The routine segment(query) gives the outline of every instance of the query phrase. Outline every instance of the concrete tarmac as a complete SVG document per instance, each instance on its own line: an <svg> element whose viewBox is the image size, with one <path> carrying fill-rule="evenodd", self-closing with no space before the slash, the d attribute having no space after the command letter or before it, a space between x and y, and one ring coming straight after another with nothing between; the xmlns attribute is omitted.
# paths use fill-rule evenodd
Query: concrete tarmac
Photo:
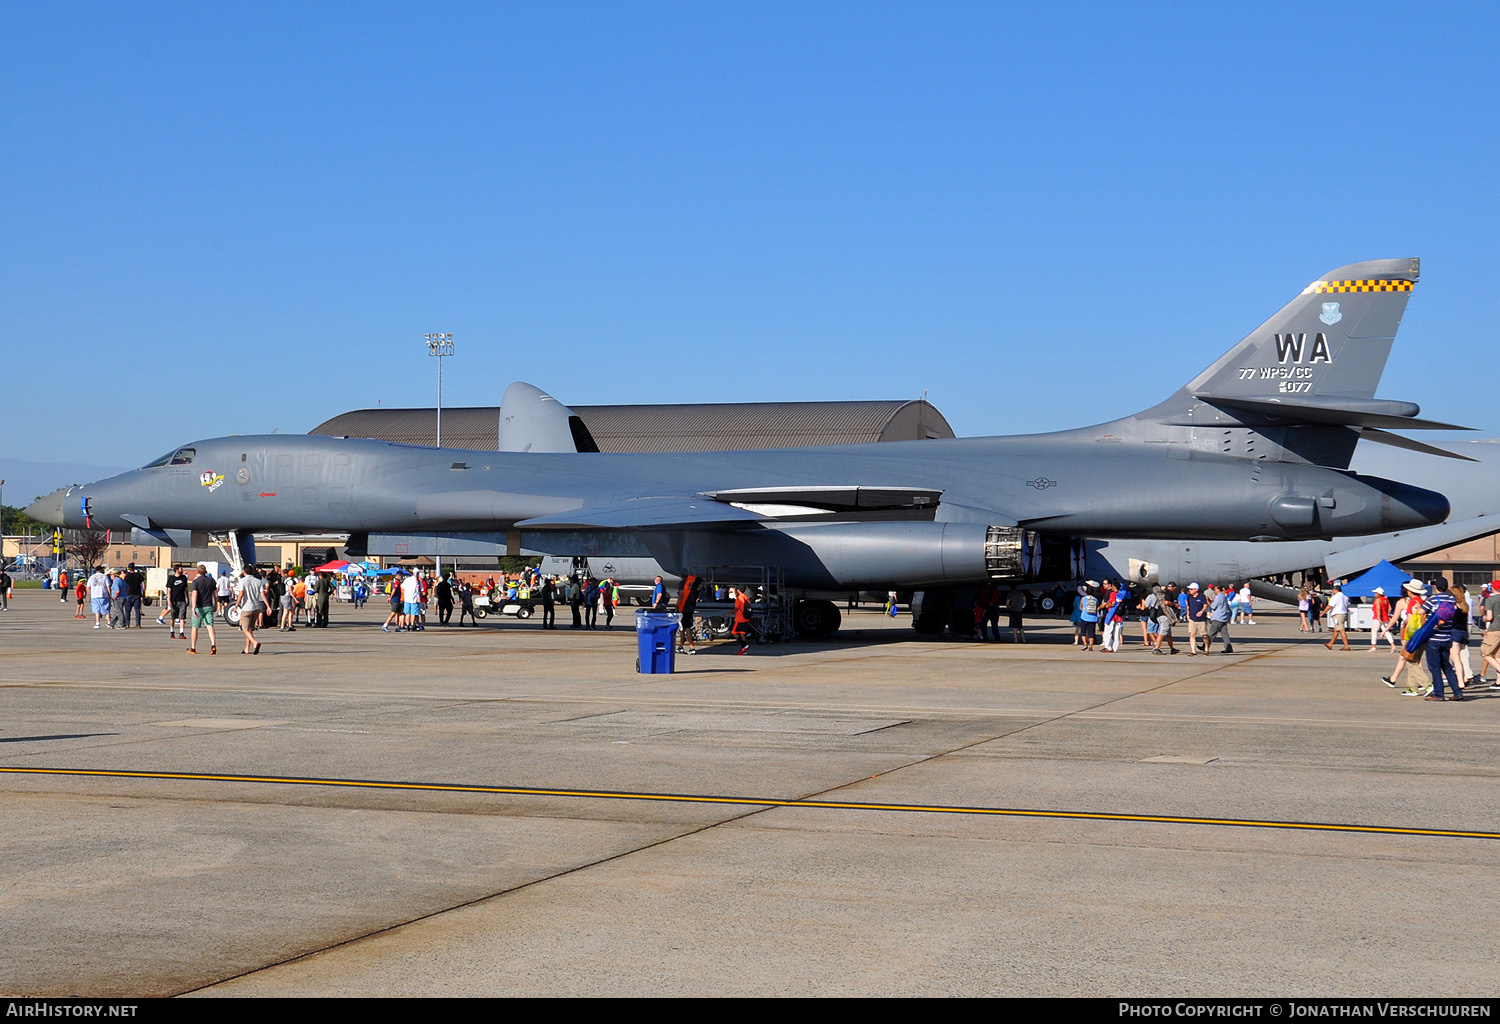
<svg viewBox="0 0 1500 1024"><path fill-rule="evenodd" d="M1500 840L1443 833L1500 834L1500 691L1475 686L1464 704L1404 699L1379 681L1395 662L1388 653L1330 651L1296 629L1296 614L1264 605L1227 656L1149 656L1133 623L1120 654L1078 652L1065 621L1038 620L1027 645L934 642L871 610L847 615L838 639L683 656L674 676L637 675L631 615L611 631L540 630L537 619L384 635L383 608L335 608L331 628L263 633L263 654L240 656L239 633L221 629L218 655L190 655L148 616L145 630L93 630L49 591L21 591L0 619L0 768L4 827L0 898L8 933L0 990L11 995L722 995L1487 996L1495 992L1492 883L1500 866ZM340 780L478 787L489 792L331 784ZM1226 821L1395 828L1371 832L1214 823ZM46 769L242 779L40 774ZM680 795L746 799L745 804L662 799ZM755 801L825 801L846 806L776 806ZM1016 816L998 809L1084 816Z"/></svg>

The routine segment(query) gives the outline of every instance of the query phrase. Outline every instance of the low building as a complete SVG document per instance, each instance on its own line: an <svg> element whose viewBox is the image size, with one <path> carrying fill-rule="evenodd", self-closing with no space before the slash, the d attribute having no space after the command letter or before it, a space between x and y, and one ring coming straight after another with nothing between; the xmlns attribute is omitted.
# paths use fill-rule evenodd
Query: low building
<svg viewBox="0 0 1500 1024"><path fill-rule="evenodd" d="M1472 591L1481 584L1500 578L1500 533L1415 558L1398 562L1399 568L1425 581L1442 576L1452 583L1459 583Z"/></svg>

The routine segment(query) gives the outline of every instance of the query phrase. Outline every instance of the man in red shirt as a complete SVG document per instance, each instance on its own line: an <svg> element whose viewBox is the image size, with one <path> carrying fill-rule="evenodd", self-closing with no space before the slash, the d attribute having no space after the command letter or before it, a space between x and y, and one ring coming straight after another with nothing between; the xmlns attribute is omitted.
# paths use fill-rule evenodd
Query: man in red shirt
<svg viewBox="0 0 1500 1024"><path fill-rule="evenodd" d="M1393 654L1396 648L1396 642L1390 632L1391 616L1391 605L1382 587L1377 587L1374 591L1371 632L1370 652L1377 652L1379 641L1382 637L1391 644Z"/></svg>
<svg viewBox="0 0 1500 1024"><path fill-rule="evenodd" d="M750 598L747 592L742 588L737 588L734 595L735 616L730 635L740 637L741 645L738 655L745 655L749 650L753 628L750 618Z"/></svg>

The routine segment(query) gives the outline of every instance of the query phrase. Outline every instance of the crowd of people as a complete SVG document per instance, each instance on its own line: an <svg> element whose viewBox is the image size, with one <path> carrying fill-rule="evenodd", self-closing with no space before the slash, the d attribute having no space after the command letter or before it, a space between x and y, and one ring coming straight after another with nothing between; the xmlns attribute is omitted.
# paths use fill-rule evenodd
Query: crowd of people
<svg viewBox="0 0 1500 1024"><path fill-rule="evenodd" d="M1418 580L1407 581L1395 601L1378 586L1374 590L1368 651L1377 652L1384 641L1396 657L1395 668L1381 680L1394 689L1404 672L1411 675L1403 694L1435 701L1464 699L1464 689L1475 682L1494 685L1498 677L1486 677L1491 667L1500 675L1500 579L1484 586L1472 597L1464 586L1437 579L1430 585ZM1142 648L1159 655L1178 654L1174 629L1184 626L1189 655L1210 654L1215 641L1222 642L1222 654L1233 654L1230 624L1254 625L1254 601L1249 586L1188 584L1184 589L1173 582L1138 592L1113 581L1087 581L1078 587L1073 606L1074 644L1086 651L1119 652L1129 623L1139 623ZM1326 621L1330 637L1323 645L1330 650L1352 651L1349 633L1353 608L1342 584L1333 583L1326 594L1317 587L1303 587L1297 594L1300 632L1322 632ZM1482 630L1479 672L1471 666L1470 644L1472 632Z"/></svg>
<svg viewBox="0 0 1500 1024"><path fill-rule="evenodd" d="M171 569L162 596L163 607L155 622L169 627L169 638L187 640L186 652L198 654L200 634L206 634L209 654L217 654L217 626L233 619L243 638L242 654L259 655L263 643L257 633L273 627L286 632L328 626L330 603L338 595L358 608L382 591L389 601L389 612L379 628L386 633L426 631L431 608L437 624L449 627L457 610L457 626L477 625L476 603L498 611L514 604L529 609L540 606L543 629L557 629L557 605L570 609L572 630L610 629L623 597L615 579L584 576L545 576L534 567L517 574L473 580L458 574L399 568L387 580L349 579L340 587L331 573L245 567L236 577L221 568L216 575L201 565ZM59 577L64 599L76 594L75 620L94 613L94 628L140 628L147 576L133 564L123 569L98 568L72 586L66 576ZM677 632L677 651L691 655L697 652L696 606L704 587L694 576L685 580L675 600L658 575L648 603L653 610L678 612L682 625ZM718 586L712 596L733 602L734 614L729 631L744 655L757 635L749 592Z"/></svg>
<svg viewBox="0 0 1500 1024"><path fill-rule="evenodd" d="M1463 701L1466 689L1476 682L1494 684L1500 676L1500 579L1483 586L1472 598L1464 586L1438 579L1430 586L1418 580L1407 581L1394 604L1382 593L1376 593L1375 624L1372 628L1371 650L1377 650L1380 639L1388 642L1397 659L1392 672L1381 680L1395 689L1403 673L1409 673L1408 686L1401 691L1403 696L1419 696L1431 701ZM1473 631L1481 631L1479 673L1472 670L1469 647ZM1493 666L1498 677L1486 675Z"/></svg>
<svg viewBox="0 0 1500 1024"><path fill-rule="evenodd" d="M1395 689L1407 677L1403 695L1458 701L1473 682L1494 683L1486 674L1492 668L1500 674L1500 580L1482 586L1476 595L1441 578L1430 585L1411 579L1396 596L1375 587L1367 651L1374 652L1385 642L1397 661L1383 682ZM423 632L432 606L438 624L477 625L476 601L498 610L511 604L542 609L542 629L557 629L556 608L564 604L571 613L570 629L611 629L622 595L615 579L584 576L545 576L535 566L513 575L487 576L481 580L418 569L398 569L387 581L349 579L343 593L356 609L382 590L389 598L389 613L379 628L385 632ZM1087 652L1119 653L1131 623L1138 623L1142 649L1158 655L1176 655L1181 628L1189 656L1209 655L1217 641L1223 654L1234 653L1230 625L1256 625L1251 586L1170 582L1137 590L1112 580L1088 580L1078 587L1072 604L1073 644ZM326 627L338 584L330 573L245 569L237 578L199 566L171 571L156 622L168 626L170 637L187 641L187 652L197 654L200 632L207 632L210 654L217 653L216 622L236 609L243 654L259 655L262 641L255 634L274 625L279 631ZM133 564L121 569L99 568L74 582L60 576L61 599L76 598L75 619L94 618L93 629L141 628L147 575ZM1351 601L1336 582L1328 590L1306 585L1296 593L1300 632L1329 631L1328 649L1350 651ZM1011 641L1025 643L1023 595L986 585L976 592L973 617L981 639L1000 640L1000 609L1009 608ZM657 576L648 602L652 609L679 613L678 651L696 654L695 612L704 587L693 575L686 578L675 599ZM757 635L750 594L719 586L711 597L734 602L730 633L745 654ZM1482 630L1479 672L1471 667L1470 636ZM8 580L0 579L0 595L9 596Z"/></svg>
<svg viewBox="0 0 1500 1024"><path fill-rule="evenodd" d="M1183 589L1175 582L1154 586L1137 593L1127 586L1111 580L1088 580L1077 588L1070 618L1074 626L1074 644L1086 651L1118 652L1122 647L1128 622L1139 624L1143 648L1161 656L1178 654L1174 631L1179 625L1185 629L1189 656L1210 654L1213 642L1222 642L1224 654L1233 654L1230 624L1255 625L1253 597L1248 582L1242 586L1190 583Z"/></svg>

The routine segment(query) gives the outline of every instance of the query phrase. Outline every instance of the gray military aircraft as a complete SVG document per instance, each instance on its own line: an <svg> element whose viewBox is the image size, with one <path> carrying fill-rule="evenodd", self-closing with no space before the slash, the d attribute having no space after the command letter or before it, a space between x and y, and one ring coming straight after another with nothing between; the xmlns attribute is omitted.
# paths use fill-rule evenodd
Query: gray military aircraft
<svg viewBox="0 0 1500 1024"><path fill-rule="evenodd" d="M1268 542L1087 537L1077 552L1082 561L1070 567L1073 578L1117 579L1143 584L1199 578L1216 582L1243 581L1319 568L1330 579L1345 578L1385 560L1397 561L1500 532L1500 438L1486 438L1442 447L1448 458L1368 443L1358 445L1350 467L1360 473L1392 479L1443 492L1452 505L1447 521L1439 525L1336 539ZM500 411L502 444L512 445L506 450L576 451L577 428L572 410L530 385L518 381L507 389ZM653 558L609 554L577 559L566 556L547 557L542 564L543 573L566 574L578 565L596 578L610 577L621 586L647 584L659 574L674 585L680 581ZM1039 600L1047 598L1052 580L1037 579L1025 588ZM1452 458L1474 464L1455 467Z"/></svg>
<svg viewBox="0 0 1500 1024"><path fill-rule="evenodd" d="M1085 538L1070 569L1073 578L1112 578L1142 584L1200 578L1222 584L1319 568L1331 579L1352 575L1381 561L1407 558L1500 531L1500 478L1495 468L1500 461L1500 439L1482 439L1442 448L1445 459L1428 450L1413 452L1367 442L1358 446L1351 465L1356 471L1442 491L1451 503L1450 517L1443 524L1382 534L1323 540L1260 542L1213 540L1190 541L1136 538ZM500 444L501 450L567 452L578 451L580 431L587 432L571 409L531 385L519 381L508 388L500 408ZM541 565L544 573L565 574L578 567L598 578L611 577L624 591L661 575L674 586L680 581L651 557L623 557L616 553L582 559L565 556L548 556ZM1050 610L1051 579L1037 579L1022 585L1044 611ZM944 624L941 601L934 619L930 600L921 604L928 614L918 627L935 632ZM1267 585L1253 584L1268 596L1284 596ZM816 620L805 624L814 632L827 624ZM806 615L796 614L793 622L802 627ZM1475 465L1455 468L1453 458ZM962 607L952 618L963 623Z"/></svg>
<svg viewBox="0 0 1500 1024"><path fill-rule="evenodd" d="M134 529L160 542L187 544L194 531L229 531L249 550L254 531L350 530L353 549L393 555L418 544L445 555L517 554L521 548L555 554L648 555L678 574L726 566L778 566L789 588L839 591L1072 578L1083 537L1263 541L1358 536L1437 525L1450 513L1443 493L1346 469L1359 438L1435 453L1440 450L1388 432L1389 428L1454 428L1417 418L1417 406L1373 397L1418 271L1416 259L1354 263L1315 282L1172 397L1140 414L1091 427L1037 435L691 454L548 454L421 448L367 440L272 435L220 438L188 444L135 471L40 498L27 513L57 526Z"/></svg>

